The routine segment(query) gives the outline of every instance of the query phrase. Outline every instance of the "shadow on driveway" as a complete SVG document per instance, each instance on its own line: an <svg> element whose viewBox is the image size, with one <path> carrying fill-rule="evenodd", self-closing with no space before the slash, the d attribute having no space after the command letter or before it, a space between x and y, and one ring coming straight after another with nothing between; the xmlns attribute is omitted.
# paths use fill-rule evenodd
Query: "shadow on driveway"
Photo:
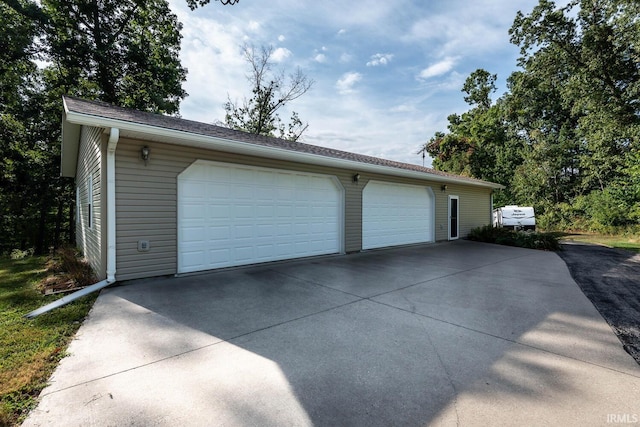
<svg viewBox="0 0 640 427"><path fill-rule="evenodd" d="M25 426L44 425L367 425L582 425L605 424L610 413L636 414L640 369L620 347L617 338L573 281L563 261L553 253L462 241L256 266L179 278L162 278L132 282L103 291L62 362Z"/></svg>

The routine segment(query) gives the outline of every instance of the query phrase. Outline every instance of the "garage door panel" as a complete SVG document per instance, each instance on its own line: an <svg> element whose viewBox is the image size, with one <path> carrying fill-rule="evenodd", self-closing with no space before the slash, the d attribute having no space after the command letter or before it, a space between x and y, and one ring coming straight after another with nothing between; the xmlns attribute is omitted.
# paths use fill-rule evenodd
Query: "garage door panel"
<svg viewBox="0 0 640 427"><path fill-rule="evenodd" d="M178 272L189 272L245 264L340 252L342 204L342 191L331 177L268 169L254 168L247 166L198 161L178 177L178 208L179 212L178 237Z"/></svg>
<svg viewBox="0 0 640 427"><path fill-rule="evenodd" d="M363 191L363 217L362 221L363 243L363 249L367 249L433 241L433 199L430 191L425 186L419 186L370 181Z"/></svg>

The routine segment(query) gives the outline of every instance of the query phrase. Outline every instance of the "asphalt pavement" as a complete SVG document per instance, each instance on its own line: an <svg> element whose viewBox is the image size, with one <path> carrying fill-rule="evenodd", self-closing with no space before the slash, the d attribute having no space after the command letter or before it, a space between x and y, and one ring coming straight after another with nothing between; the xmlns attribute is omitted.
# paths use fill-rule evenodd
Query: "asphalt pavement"
<svg viewBox="0 0 640 427"><path fill-rule="evenodd" d="M591 301L619 338L625 350L640 364L640 255L630 251L597 245L572 242L563 242L563 250L557 253L566 263L574 279L584 293Z"/></svg>

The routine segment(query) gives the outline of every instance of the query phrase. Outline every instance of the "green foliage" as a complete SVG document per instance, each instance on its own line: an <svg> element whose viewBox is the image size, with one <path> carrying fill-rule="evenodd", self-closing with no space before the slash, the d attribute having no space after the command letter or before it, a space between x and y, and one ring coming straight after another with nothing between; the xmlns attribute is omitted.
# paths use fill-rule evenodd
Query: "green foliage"
<svg viewBox="0 0 640 427"><path fill-rule="evenodd" d="M8 0L0 3L0 136L0 254L6 254L16 248L22 250L33 247L38 254L46 253L51 248L74 239L74 193L72 180L60 177L61 95L70 94L149 111L177 114L180 100L187 96L181 87L187 73L179 61L181 24L170 10L166 0L89 1L85 0ZM41 68L36 65L35 60L40 60Z"/></svg>
<svg viewBox="0 0 640 427"><path fill-rule="evenodd" d="M508 187L496 195L496 203L508 204L513 197L511 186L514 172L522 162L523 141L512 131L505 118L509 107L501 98L493 106L490 96L495 90L496 75L492 75L484 70L480 69L473 72L466 81L462 90L466 93L465 100L474 108L461 115L453 114L448 117L448 133L437 132L423 148L433 157L432 165L436 169L503 184Z"/></svg>
<svg viewBox="0 0 640 427"><path fill-rule="evenodd" d="M10 259L13 260L21 260L31 256L33 256L34 251L31 249L27 250L13 249L10 254Z"/></svg>
<svg viewBox="0 0 640 427"><path fill-rule="evenodd" d="M285 78L284 72L273 73L271 57L273 53L273 47L263 47L258 51L254 46L244 45L243 50L245 58L251 69L251 73L248 78L252 88L252 98L244 99L242 103L235 102L230 99L224 104L225 112L225 124L230 128L260 135L271 136L276 136L296 142L308 128L308 124L303 123L296 112L292 112L290 122L285 125L280 118L278 111L308 91L314 83L298 68L295 73Z"/></svg>
<svg viewBox="0 0 640 427"><path fill-rule="evenodd" d="M475 241L527 248L532 249L549 250L556 251L561 249L557 236L551 233L516 231L503 228L494 227L490 226L479 227L472 230L469 234L468 238Z"/></svg>
<svg viewBox="0 0 640 427"><path fill-rule="evenodd" d="M497 76L496 74L491 74L482 68L472 72L463 85L462 91L468 94L464 98L465 102L471 105L484 110L489 109L491 105L491 94L497 90L495 83Z"/></svg>
<svg viewBox="0 0 640 427"><path fill-rule="evenodd" d="M192 10L194 10L199 7L209 4L211 0L186 0L187 4L190 8ZM222 4L227 5L227 4L232 5L238 2L240 0L214 0L216 1L220 1Z"/></svg>
<svg viewBox="0 0 640 427"><path fill-rule="evenodd" d="M512 42L521 48L520 69L508 78L508 92L492 105L489 96L495 88L495 76L483 70L473 72L464 84L465 99L472 107L467 113L449 116L448 133L437 133L425 148L433 158L434 168L504 184L507 188L495 195L495 205L514 204L535 206L539 224L547 229L568 229L582 227L588 230L609 230L636 226L640 220L640 59L640 2L629 0L573 0L560 9L550 0L540 0L529 14L518 13L510 32Z"/></svg>
<svg viewBox="0 0 640 427"><path fill-rule="evenodd" d="M166 0L106 0L97 2L82 0L42 0L43 9L49 20L46 30L50 58L56 65L49 70L53 86L64 88L64 92L142 110L174 114L178 112L180 100L187 96L181 86L186 78L186 70L180 65L179 56L182 26L171 11Z"/></svg>

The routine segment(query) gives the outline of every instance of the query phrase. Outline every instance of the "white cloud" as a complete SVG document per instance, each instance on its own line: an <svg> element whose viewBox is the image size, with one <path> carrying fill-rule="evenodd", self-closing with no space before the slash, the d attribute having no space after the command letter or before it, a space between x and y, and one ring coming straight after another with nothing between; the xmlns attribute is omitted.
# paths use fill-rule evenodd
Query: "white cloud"
<svg viewBox="0 0 640 427"><path fill-rule="evenodd" d="M366 66L375 66L386 65L390 62L393 57L393 54L389 54L377 53L373 55L372 55L369 62L366 63Z"/></svg>
<svg viewBox="0 0 640 427"><path fill-rule="evenodd" d="M255 21L251 20L253 21L250 21L247 27L249 31L256 32L260 31L261 25L259 22Z"/></svg>
<svg viewBox="0 0 640 427"><path fill-rule="evenodd" d="M299 112L302 119L310 123L307 142L365 154L421 164L423 159L415 154L419 146L437 131L447 129L447 115L469 110L460 92L466 76L480 66L499 76L499 90L506 87L505 79L515 68L519 49L509 43L508 30L518 9L531 9L537 0L449 0L445 8L435 2L412 0L403 3L403 14L397 14L398 4L373 0L349 2L339 7L327 7L323 2L302 2L294 0L277 0L273 2L247 2L241 7L217 7L213 4L194 11L189 10L184 0L169 0L180 21L184 24L181 57L182 64L190 71L183 88L190 94L181 104L181 113L184 118L210 123L225 117L223 105L228 95L235 101L251 94L247 79L248 66L239 47L243 41L256 46L273 44L282 49L274 56L281 61L275 68L289 70L297 65L316 82L313 89L292 104L292 109ZM364 65L384 67L384 53L393 53L393 58L385 58L387 66L400 65L393 79L369 78Z"/></svg>
<svg viewBox="0 0 640 427"><path fill-rule="evenodd" d="M402 113L415 112L416 110L415 106L414 105L400 104L390 109L390 112L395 113Z"/></svg>
<svg viewBox="0 0 640 427"><path fill-rule="evenodd" d="M289 49L281 47L276 49L275 49L271 55L271 60L277 63L281 62L288 58L292 55L292 53Z"/></svg>
<svg viewBox="0 0 640 427"><path fill-rule="evenodd" d="M353 56L347 53L342 53L340 57L340 62L343 63L347 63L351 61Z"/></svg>
<svg viewBox="0 0 640 427"><path fill-rule="evenodd" d="M457 60L456 58L448 57L436 63L431 65L425 69L420 72L419 77L423 79L427 79L433 77L439 76L447 73L452 70Z"/></svg>
<svg viewBox="0 0 640 427"><path fill-rule="evenodd" d="M357 72L349 72L344 74L343 74L341 78L336 82L336 87L340 94L348 94L354 91L353 87L357 83L362 80L362 75Z"/></svg>

